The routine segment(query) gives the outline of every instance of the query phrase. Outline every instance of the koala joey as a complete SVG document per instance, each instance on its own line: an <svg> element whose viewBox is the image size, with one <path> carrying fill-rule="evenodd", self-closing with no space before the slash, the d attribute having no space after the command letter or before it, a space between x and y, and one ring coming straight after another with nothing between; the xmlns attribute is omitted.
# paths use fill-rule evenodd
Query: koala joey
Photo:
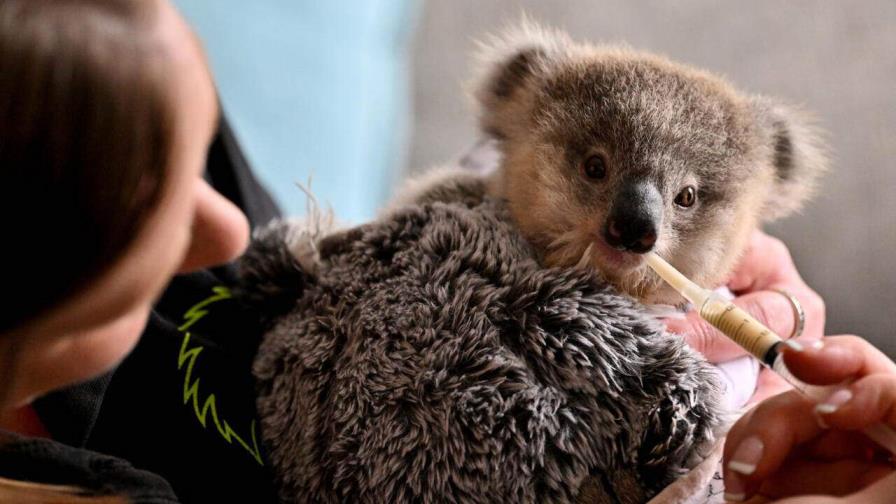
<svg viewBox="0 0 896 504"><path fill-rule="evenodd" d="M677 304L682 299L647 268L642 255L653 250L701 285L717 285L730 273L753 228L796 211L810 195L827 162L819 137L803 113L769 99L741 93L722 78L657 56L624 47L576 43L564 34L526 24L493 42L483 51L484 66L474 94L481 106L481 128L497 140L503 161L488 184L490 194L505 199L515 222L547 266L590 265L620 290L647 302Z"/></svg>

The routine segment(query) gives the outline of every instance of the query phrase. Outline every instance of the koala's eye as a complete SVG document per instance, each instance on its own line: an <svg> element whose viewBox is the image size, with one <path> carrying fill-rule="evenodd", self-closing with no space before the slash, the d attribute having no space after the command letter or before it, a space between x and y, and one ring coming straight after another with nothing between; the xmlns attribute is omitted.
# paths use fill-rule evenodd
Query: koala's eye
<svg viewBox="0 0 896 504"><path fill-rule="evenodd" d="M606 167L604 159L601 155L596 154L588 157L582 164L582 171L584 175L590 179L597 180L603 179L606 175Z"/></svg>
<svg viewBox="0 0 896 504"><path fill-rule="evenodd" d="M686 208L691 207L696 201L697 196L696 189L692 186L687 186L679 192L674 201L678 206Z"/></svg>

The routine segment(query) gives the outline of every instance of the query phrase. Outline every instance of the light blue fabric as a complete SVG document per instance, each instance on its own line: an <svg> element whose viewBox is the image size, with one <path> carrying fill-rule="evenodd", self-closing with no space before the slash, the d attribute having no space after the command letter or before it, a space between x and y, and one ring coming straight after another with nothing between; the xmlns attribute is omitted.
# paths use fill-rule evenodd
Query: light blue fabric
<svg viewBox="0 0 896 504"><path fill-rule="evenodd" d="M222 101L253 167L286 214L297 215L305 213L305 196L295 185L312 177L312 191L321 203L330 203L340 219L357 222L369 219L389 194L405 160L409 97L407 63L412 25L416 18L416 0L174 0L203 40L209 53Z"/></svg>

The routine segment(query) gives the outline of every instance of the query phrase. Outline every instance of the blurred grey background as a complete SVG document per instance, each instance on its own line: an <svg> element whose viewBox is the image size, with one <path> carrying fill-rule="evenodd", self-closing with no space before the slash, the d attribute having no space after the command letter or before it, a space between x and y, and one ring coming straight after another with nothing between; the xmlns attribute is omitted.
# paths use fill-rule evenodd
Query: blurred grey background
<svg viewBox="0 0 896 504"><path fill-rule="evenodd" d="M662 53L672 58L725 75L744 91L776 96L814 111L829 134L834 156L833 169L823 183L822 192L802 213L768 229L788 244L804 277L828 302L828 334L855 333L867 337L893 357L896 353L896 267L893 263L896 246L896 66L896 1L870 0L859 2L782 1L722 2L708 0L652 1L515 1L431 0L424 3L413 47L412 71L413 113L408 171L418 171L453 159L476 141L475 113L462 89L471 74L472 41L520 19L523 9L538 21L566 30L576 38L597 41L625 41L635 47Z"/></svg>

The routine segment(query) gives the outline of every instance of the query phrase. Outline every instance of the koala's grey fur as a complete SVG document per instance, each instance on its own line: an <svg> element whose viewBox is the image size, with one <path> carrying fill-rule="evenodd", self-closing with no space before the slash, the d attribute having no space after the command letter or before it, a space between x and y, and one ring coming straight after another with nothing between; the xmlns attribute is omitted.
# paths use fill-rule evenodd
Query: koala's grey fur
<svg viewBox="0 0 896 504"><path fill-rule="evenodd" d="M502 201L485 196L485 179L470 174L442 174L441 180L416 192L416 201L371 224L318 239L318 262L312 275L288 254L291 227L280 224L255 240L243 262L244 298L270 310L292 303L288 313L275 318L256 359L261 430L286 502L573 502L581 490L594 502L643 502L704 456L722 419L716 378L708 364L639 309L638 304L608 286L589 270L543 268L510 219ZM273 282L266 278L271 274L288 276Z"/></svg>
<svg viewBox="0 0 896 504"><path fill-rule="evenodd" d="M565 34L527 24L491 41L483 51L484 69L474 91L481 106L482 130L496 138L504 159L489 189L494 196L506 199L514 220L547 265L590 264L621 290L648 301L673 303L680 299L645 266L623 271L607 261L597 246L613 202L625 183L639 182L655 188L663 198L656 251L701 285L718 285L730 273L751 232L761 224L794 212L809 197L827 163L822 144L804 114L769 99L740 93L720 77L625 47L573 43ZM605 181L587 180L579 170L584 160L597 153L605 157L608 169ZM684 210L673 203L676 194L686 185L697 188L697 205Z"/></svg>
<svg viewBox="0 0 896 504"><path fill-rule="evenodd" d="M627 293L651 301L679 300L644 269L615 272L591 246L620 185L630 180L647 181L663 194L662 224L656 250L699 283L714 284L730 271L750 232L763 222L795 210L809 194L826 161L816 135L797 114L774 102L740 94L718 77L624 48L575 44L563 35L528 25L491 44L477 89L483 130L497 141L503 159L494 177L444 172L405 191L387 214L369 225L319 238L277 225L255 241L245 258L243 298L256 304L272 324L255 361L262 432L286 502L643 502L703 457L722 421L719 393L711 367L677 338L668 335ZM605 182L588 184L576 169L594 151L605 155L610 166ZM674 195L685 183L699 187L699 206L685 212L673 206Z"/></svg>

